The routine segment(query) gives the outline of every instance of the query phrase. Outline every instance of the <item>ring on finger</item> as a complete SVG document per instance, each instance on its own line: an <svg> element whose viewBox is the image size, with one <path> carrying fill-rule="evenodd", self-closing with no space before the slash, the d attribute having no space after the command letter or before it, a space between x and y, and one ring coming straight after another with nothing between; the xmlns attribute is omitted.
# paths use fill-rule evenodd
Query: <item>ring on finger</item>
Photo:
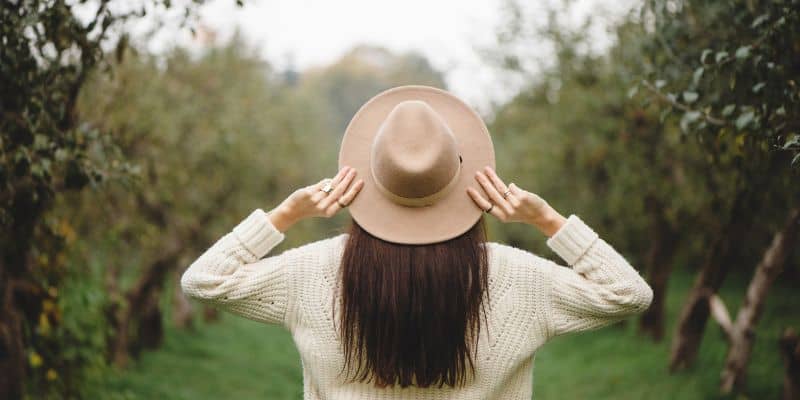
<svg viewBox="0 0 800 400"><path fill-rule="evenodd" d="M328 181L320 190L326 193L326 194L330 194L330 193L334 188L331 182L332 181Z"/></svg>
<svg viewBox="0 0 800 400"><path fill-rule="evenodd" d="M512 190L508 189L503 193L502 197L505 199L510 195L511 191Z"/></svg>
<svg viewBox="0 0 800 400"><path fill-rule="evenodd" d="M489 208L485 210L483 211L487 213L488 213L493 209L494 205L494 203L491 203Z"/></svg>

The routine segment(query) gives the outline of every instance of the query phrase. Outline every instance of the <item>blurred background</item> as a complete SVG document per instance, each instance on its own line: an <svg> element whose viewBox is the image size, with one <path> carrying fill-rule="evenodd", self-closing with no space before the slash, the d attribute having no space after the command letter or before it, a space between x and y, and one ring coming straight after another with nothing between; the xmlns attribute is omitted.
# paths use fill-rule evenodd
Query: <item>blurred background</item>
<svg viewBox="0 0 800 400"><path fill-rule="evenodd" d="M178 278L191 261L256 207L271 209L296 189L335 174L339 143L348 121L363 102L384 89L403 84L425 84L447 89L464 99L483 116L493 137L500 176L542 196L564 214L577 213L633 263L655 290L654 304L643 316L599 331L555 339L536 354L533 397L545 399L800 399L800 264L800 99L800 0L496 1L190 1L149 0L119 1L7 0L0 9L0 398L61 399L301 399L302 366L289 334L282 329L224 315L184 298L178 287ZM329 220L307 220L292 228L277 252L341 232L350 219L346 211ZM557 259L532 227L489 221L489 238Z"/></svg>

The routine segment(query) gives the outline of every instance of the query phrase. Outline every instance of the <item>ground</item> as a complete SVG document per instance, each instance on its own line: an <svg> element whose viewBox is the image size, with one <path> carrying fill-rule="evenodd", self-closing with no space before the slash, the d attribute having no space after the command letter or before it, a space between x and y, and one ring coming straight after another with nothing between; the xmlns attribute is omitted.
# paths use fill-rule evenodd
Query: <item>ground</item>
<svg viewBox="0 0 800 400"><path fill-rule="evenodd" d="M299 358L289 334L279 327L269 326L226 315L217 323L198 326L197 331L169 330L164 347L158 351L145 354L138 363L123 371L109 371L93 389L87 398L134 399L302 399L302 375ZM558 338L547 344L537 353L534 370L534 399L718 399L717 386L726 348L720 329L714 325L707 329L699 359L691 370L671 375L666 372L670 337L657 345L635 333L636 319L624 323L592 332ZM749 389L746 398L758 399L779 398L783 370L777 346L778 336L785 325L800 328L800 293L788 287L777 287L770 295L757 335L757 343L749 370ZM691 282L689 274L674 275L668 297L669 321L674 322ZM729 280L721 295L729 307L736 306L743 295L747 277Z"/></svg>

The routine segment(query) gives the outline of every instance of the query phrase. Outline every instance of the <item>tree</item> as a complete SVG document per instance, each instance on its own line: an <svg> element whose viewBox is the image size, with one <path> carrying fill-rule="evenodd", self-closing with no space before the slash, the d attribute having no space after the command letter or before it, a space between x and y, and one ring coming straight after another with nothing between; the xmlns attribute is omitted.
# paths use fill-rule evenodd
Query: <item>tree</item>
<svg viewBox="0 0 800 400"><path fill-rule="evenodd" d="M794 174L800 163L800 139L797 135L800 107L796 88L800 63L796 45L800 36L797 0L709 2L653 0L641 9L642 30L647 35L642 47L650 72L645 74L640 86L669 113L679 114L679 125L686 135L694 135L709 160L707 182L712 191L712 209L718 211L723 218L681 316L673 343L670 365L671 370L688 367L695 359L709 313L709 299L721 286L727 273L742 255L742 246L738 245L752 229L759 206L770 192L787 192L781 177ZM728 170L736 182L732 188L721 184Z"/></svg>
<svg viewBox="0 0 800 400"><path fill-rule="evenodd" d="M510 65L513 72L530 63L524 59L527 47L552 47L555 52L553 65L541 65L539 71L522 71L529 88L499 110L491 127L499 153L508 155L498 160L498 168L510 176L522 177L551 203L580 214L604 231L613 243L646 271L654 293L653 303L640 322L640 329L657 340L663 336L665 295L672 265L692 256L695 249L685 245L702 236L702 227L708 216L699 211L707 193L697 166L701 161L698 150L687 144L674 125L662 123L664 116L650 106L629 100L629 86L642 71L639 52L635 44L641 39L638 24L624 20L615 30L618 44L598 54L587 52L591 22L576 28L571 27L567 11L552 10L545 26L537 27L534 16L527 16L518 7L503 26L508 28L500 33L501 43L492 53L505 69ZM527 234L514 232L506 239L519 246L529 246Z"/></svg>
<svg viewBox="0 0 800 400"><path fill-rule="evenodd" d="M731 392L735 389L740 390L745 388L747 367L755 340L755 327L761 315L768 292L772 284L782 271L793 248L797 242L798 234L800 227L800 207L796 207L790 212L784 227L777 232L756 269L751 282L747 290L744 302L738 313L736 320L732 324L722 326L730 344L722 374L721 385L721 391L726 394Z"/></svg>
<svg viewBox="0 0 800 400"><path fill-rule="evenodd" d="M26 382L41 382L34 389L45 393L49 387L61 385L58 377L74 369L68 360L55 360L62 344L49 335L60 320L58 289L64 274L64 224L46 218L58 195L96 184L109 174L124 173L127 163L113 165L94 162L88 155L90 151L113 151L113 146L106 135L81 125L76 106L79 95L90 74L100 66L104 57L101 45L110 39L111 28L128 19L138 17L140 13L116 14L111 12L110 1L99 1L95 13L83 24L72 11L75 5L62 1L19 0L1 3L0 8L0 60L0 90L3 94L0 105L0 130L3 135L0 141L0 218L2 225L0 232L0 398L19 398L24 394Z"/></svg>

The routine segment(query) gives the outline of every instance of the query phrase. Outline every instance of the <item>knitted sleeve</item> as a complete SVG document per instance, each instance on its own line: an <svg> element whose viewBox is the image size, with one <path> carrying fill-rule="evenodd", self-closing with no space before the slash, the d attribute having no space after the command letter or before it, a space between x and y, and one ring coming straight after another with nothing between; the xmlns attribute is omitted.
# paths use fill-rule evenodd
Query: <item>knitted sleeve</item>
<svg viewBox="0 0 800 400"><path fill-rule="evenodd" d="M576 215L570 215L565 224L547 241L547 245L563 259L571 268L551 263L549 296L550 336L598 328L620 320L631 315L645 311L650 305L652 298L652 290L635 269L618 252L602 239Z"/></svg>
<svg viewBox="0 0 800 400"><path fill-rule="evenodd" d="M256 321L275 324L284 324L288 300L287 275L292 266L293 258L289 255L284 254L263 258L267 253L284 239L285 235L276 229L262 209L257 209L236 226L233 230L222 237L189 266L181 278L181 288L186 295L234 314Z"/></svg>

